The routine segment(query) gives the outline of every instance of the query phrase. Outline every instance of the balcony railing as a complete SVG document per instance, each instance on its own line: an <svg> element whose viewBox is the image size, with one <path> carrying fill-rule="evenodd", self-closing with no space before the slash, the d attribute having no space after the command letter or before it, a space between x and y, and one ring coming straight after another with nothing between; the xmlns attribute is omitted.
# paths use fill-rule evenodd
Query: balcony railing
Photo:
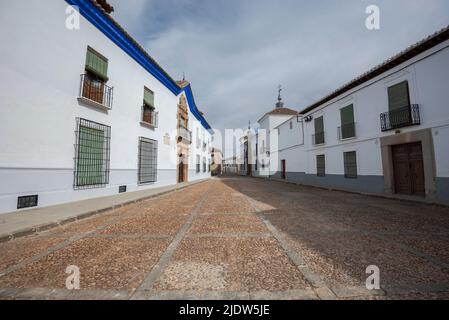
<svg viewBox="0 0 449 320"><path fill-rule="evenodd" d="M178 128L178 138L182 138L182 140L184 143L191 144L192 140L192 132L186 128L185 128L181 126L179 127Z"/></svg>
<svg viewBox="0 0 449 320"><path fill-rule="evenodd" d="M338 127L338 136L339 140L343 140L353 138L357 137L356 136L356 123L347 123L349 124L345 124L340 127Z"/></svg>
<svg viewBox="0 0 449 320"><path fill-rule="evenodd" d="M95 78L87 74L81 74L80 97L86 99L87 99L108 109L112 109L113 95L113 87L108 86L101 80Z"/></svg>
<svg viewBox="0 0 449 320"><path fill-rule="evenodd" d="M146 110L144 106L142 109L142 124L143 124L156 128L158 127L158 112Z"/></svg>
<svg viewBox="0 0 449 320"><path fill-rule="evenodd" d="M415 104L408 106L380 114L381 129L383 132L409 126L418 125L422 124L421 123L419 108L419 105Z"/></svg>
<svg viewBox="0 0 449 320"><path fill-rule="evenodd" d="M321 145L325 143L325 132L317 132L313 135L312 136L312 141L313 145Z"/></svg>

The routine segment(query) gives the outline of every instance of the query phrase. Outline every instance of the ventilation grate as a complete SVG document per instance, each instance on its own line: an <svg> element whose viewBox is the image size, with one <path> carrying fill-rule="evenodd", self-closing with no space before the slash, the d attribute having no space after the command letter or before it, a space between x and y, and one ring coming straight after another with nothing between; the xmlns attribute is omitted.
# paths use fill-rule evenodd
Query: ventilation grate
<svg viewBox="0 0 449 320"><path fill-rule="evenodd" d="M20 209L34 207L38 206L38 195L31 195L29 196L24 196L18 197L17 208L18 209Z"/></svg>

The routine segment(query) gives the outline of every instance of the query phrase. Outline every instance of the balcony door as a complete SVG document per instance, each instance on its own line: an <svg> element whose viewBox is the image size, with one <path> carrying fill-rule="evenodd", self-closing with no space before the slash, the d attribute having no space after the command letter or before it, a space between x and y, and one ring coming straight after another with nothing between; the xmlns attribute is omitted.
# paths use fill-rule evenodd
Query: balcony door
<svg viewBox="0 0 449 320"><path fill-rule="evenodd" d="M422 147L421 142L405 144L392 146L393 167L394 173L395 191L399 194L425 196L425 186L424 169Z"/></svg>

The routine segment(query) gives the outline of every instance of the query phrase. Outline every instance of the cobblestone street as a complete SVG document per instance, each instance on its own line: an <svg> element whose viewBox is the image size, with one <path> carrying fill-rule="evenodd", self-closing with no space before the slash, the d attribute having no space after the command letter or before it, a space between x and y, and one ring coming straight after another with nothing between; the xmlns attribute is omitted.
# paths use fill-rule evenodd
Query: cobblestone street
<svg viewBox="0 0 449 320"><path fill-rule="evenodd" d="M242 178L222 178L200 183L175 192L106 212L93 217L23 238L0 244L0 299L277 299L449 299L449 208L320 189L258 179ZM369 291L365 288L366 268L371 265L379 266L381 290ZM66 268L73 265L79 267L81 290L66 290Z"/></svg>

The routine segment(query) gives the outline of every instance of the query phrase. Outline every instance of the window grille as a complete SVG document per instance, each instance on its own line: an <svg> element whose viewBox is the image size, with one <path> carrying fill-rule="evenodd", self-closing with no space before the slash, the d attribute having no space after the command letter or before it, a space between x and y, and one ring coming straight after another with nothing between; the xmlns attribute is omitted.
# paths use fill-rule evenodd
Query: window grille
<svg viewBox="0 0 449 320"><path fill-rule="evenodd" d="M78 117L77 122L76 134L75 155L74 188L77 189L92 188L104 186L109 183L110 161L110 143L111 127L84 119Z"/></svg>

